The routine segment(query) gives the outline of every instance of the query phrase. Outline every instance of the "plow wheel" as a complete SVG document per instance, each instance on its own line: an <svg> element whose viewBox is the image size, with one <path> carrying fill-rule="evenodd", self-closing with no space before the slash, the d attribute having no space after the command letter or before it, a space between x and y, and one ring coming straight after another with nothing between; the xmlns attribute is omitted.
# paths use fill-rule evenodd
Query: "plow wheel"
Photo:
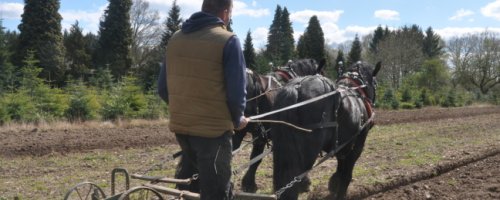
<svg viewBox="0 0 500 200"><path fill-rule="evenodd" d="M135 187L123 193L118 200L164 200L160 193L155 190L148 187L140 186L139 187Z"/></svg>
<svg viewBox="0 0 500 200"><path fill-rule="evenodd" d="M83 182L75 186L66 193L64 200L98 200L105 199L106 197L105 193L103 191L100 187L93 183L89 182Z"/></svg>

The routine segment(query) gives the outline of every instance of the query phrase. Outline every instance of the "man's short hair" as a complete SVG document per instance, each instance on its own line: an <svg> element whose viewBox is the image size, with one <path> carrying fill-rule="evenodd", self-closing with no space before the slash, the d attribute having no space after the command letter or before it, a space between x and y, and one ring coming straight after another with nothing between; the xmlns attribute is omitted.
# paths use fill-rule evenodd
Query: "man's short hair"
<svg viewBox="0 0 500 200"><path fill-rule="evenodd" d="M202 11L205 12L215 15L219 14L219 13L225 9L229 8L232 4L233 0L204 0L202 6Z"/></svg>

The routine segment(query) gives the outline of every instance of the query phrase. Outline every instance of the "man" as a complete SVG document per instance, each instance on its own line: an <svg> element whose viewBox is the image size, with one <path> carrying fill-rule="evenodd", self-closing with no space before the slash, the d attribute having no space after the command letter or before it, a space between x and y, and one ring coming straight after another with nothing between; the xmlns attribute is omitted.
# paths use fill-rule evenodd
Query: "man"
<svg viewBox="0 0 500 200"><path fill-rule="evenodd" d="M245 74L245 63L239 40L234 34L226 30L226 26L230 21L232 9L232 0L204 0L201 12L194 13L183 25L181 30L175 33L169 41L166 54L166 64L161 73L159 82L159 95L169 103L170 123L169 127L176 135L177 140L182 150L182 157L176 172L176 178L182 179L190 178L195 174L199 174L199 179L188 186L177 185L178 189L201 193L201 199L210 199L219 200L232 198L231 183L230 184L231 172L232 146L231 139L234 129L241 129L245 127L250 119L243 117L245 106L246 85Z"/></svg>

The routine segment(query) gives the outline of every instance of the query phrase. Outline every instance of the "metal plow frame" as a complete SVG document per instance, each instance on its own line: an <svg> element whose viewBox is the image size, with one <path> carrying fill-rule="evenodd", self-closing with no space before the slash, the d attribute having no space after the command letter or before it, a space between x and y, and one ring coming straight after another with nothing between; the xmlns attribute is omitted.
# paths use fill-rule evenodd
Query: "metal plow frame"
<svg viewBox="0 0 500 200"><path fill-rule="evenodd" d="M111 193L112 191L111 197L107 198L103 190L96 184L89 182L83 182L71 188L65 196L64 200L73 200L72 194L76 192L76 196L78 200L127 200L131 199L136 200L136 198L131 198L133 195L138 194L140 195L137 199L145 200L147 199L162 200L166 199L161 194L176 198L190 200L200 200L200 194L188 191L184 191L157 185L155 184L158 183L183 184L187 185L191 183L192 179L174 179L165 177L153 176L149 176L133 174L130 177L126 169L121 168L117 168L112 171ZM234 199L243 200L252 199L271 200L275 200L277 199L276 195L260 194L239 192L234 194ZM116 173L122 173L125 177L125 185L126 191L115 195L115 189ZM129 178L140 180L149 181L150 183L143 184L142 186L134 187L129 189ZM80 189L85 191L83 195L81 194ZM146 193L146 195L142 195L140 194Z"/></svg>

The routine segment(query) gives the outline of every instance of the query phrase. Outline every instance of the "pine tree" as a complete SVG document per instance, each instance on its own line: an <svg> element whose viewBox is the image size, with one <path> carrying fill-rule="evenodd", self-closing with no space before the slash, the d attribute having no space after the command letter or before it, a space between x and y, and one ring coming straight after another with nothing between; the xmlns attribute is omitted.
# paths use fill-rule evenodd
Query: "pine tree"
<svg viewBox="0 0 500 200"><path fill-rule="evenodd" d="M307 44L306 39L307 32L304 33L304 34L300 36L298 41L297 44L297 52L298 58L306 58L308 54L308 48Z"/></svg>
<svg viewBox="0 0 500 200"><path fill-rule="evenodd" d="M0 19L0 95L12 89L14 78L14 69L13 65L9 62L9 52L6 40L3 24L3 20L1 19Z"/></svg>
<svg viewBox="0 0 500 200"><path fill-rule="evenodd" d="M43 79L42 79L38 77L40 73L41 73L43 69L37 65L40 61L35 58L35 52L30 50L27 54L26 58L22 60L24 64L21 69L21 73L22 77L21 82L21 88L28 90L31 96L35 95L34 94L35 89L43 84Z"/></svg>
<svg viewBox="0 0 500 200"><path fill-rule="evenodd" d="M441 39L439 35L435 34L431 27L429 27L426 31L426 36L424 37L423 44L423 50L425 55L429 58L436 58L442 55L443 53L443 46L441 46L440 41L441 43Z"/></svg>
<svg viewBox="0 0 500 200"><path fill-rule="evenodd" d="M357 34L356 35L354 41L353 41L351 49L348 55L347 62L347 66L349 66L359 61L361 61L361 56L362 50L361 43Z"/></svg>
<svg viewBox="0 0 500 200"><path fill-rule="evenodd" d="M321 27L317 15L310 18L308 26L303 36L299 40L297 48L298 53L300 58L312 58L319 62L320 60L325 59L325 43L324 34Z"/></svg>
<svg viewBox="0 0 500 200"><path fill-rule="evenodd" d="M279 64L284 61L280 60L281 56L280 51L280 47L281 39L283 36L282 31L280 27L281 18L282 14L282 10L281 6L277 5L273 21L269 29L269 32L267 40L266 51L266 55L270 61L274 63L275 65Z"/></svg>
<svg viewBox="0 0 500 200"><path fill-rule="evenodd" d="M72 26L69 33L65 38L64 43L66 50L66 54L67 74L74 78L85 78L85 74L86 75L90 73L89 67L91 64L91 56L88 51L89 48L81 29L83 28L79 27L79 24L77 20Z"/></svg>
<svg viewBox="0 0 500 200"><path fill-rule="evenodd" d="M119 79L124 75L126 75L131 66L132 62L130 51L130 47L132 43L132 33L130 21L130 11L132 4L132 0L109 0L109 4L103 16L103 21L100 21L98 46L94 54L96 66L100 68L109 68L114 77Z"/></svg>
<svg viewBox="0 0 500 200"><path fill-rule="evenodd" d="M339 77L344 73L345 67L346 62L345 64L344 54L342 50L339 50L337 57L335 61L335 69L337 72L337 76Z"/></svg>
<svg viewBox="0 0 500 200"><path fill-rule="evenodd" d="M34 58L40 61L39 66L43 69L40 75L43 78L50 81L56 81L60 86L64 81L64 50L62 33L61 28L61 22L62 18L58 11L60 7L60 0L47 0L43 1L31 0L25 0L24 12L22 15L21 24L17 27L20 31L19 40L13 59L14 64L19 67L23 66L22 62L27 56L29 51L34 51Z"/></svg>
<svg viewBox="0 0 500 200"><path fill-rule="evenodd" d="M256 55L255 50L253 46L251 34L250 29L247 33L247 35L244 44L244 48L243 53L244 55L247 68L249 68L253 70L256 70Z"/></svg>
<svg viewBox="0 0 500 200"><path fill-rule="evenodd" d="M284 7L284 8L281 15L280 23L280 27L282 35L280 45L279 51L281 56L280 59L282 62L286 62L289 60L291 60L294 55L295 49L295 43L293 35L294 31L293 32L292 24L290 20L290 15L286 7Z"/></svg>
<svg viewBox="0 0 500 200"><path fill-rule="evenodd" d="M172 8L170 9L168 17L165 23L166 29L163 33L162 38L161 47L165 48L168 44L168 41L172 36L175 32L181 28L181 24L183 21L181 17L180 19L180 8L177 4L176 1L178 0L174 0L172 4Z"/></svg>
<svg viewBox="0 0 500 200"><path fill-rule="evenodd" d="M385 37L384 30L380 25L379 25L374 32L374 34L372 40L369 45L370 54L371 53L375 55L378 53L378 49L379 49L378 45L383 38Z"/></svg>

